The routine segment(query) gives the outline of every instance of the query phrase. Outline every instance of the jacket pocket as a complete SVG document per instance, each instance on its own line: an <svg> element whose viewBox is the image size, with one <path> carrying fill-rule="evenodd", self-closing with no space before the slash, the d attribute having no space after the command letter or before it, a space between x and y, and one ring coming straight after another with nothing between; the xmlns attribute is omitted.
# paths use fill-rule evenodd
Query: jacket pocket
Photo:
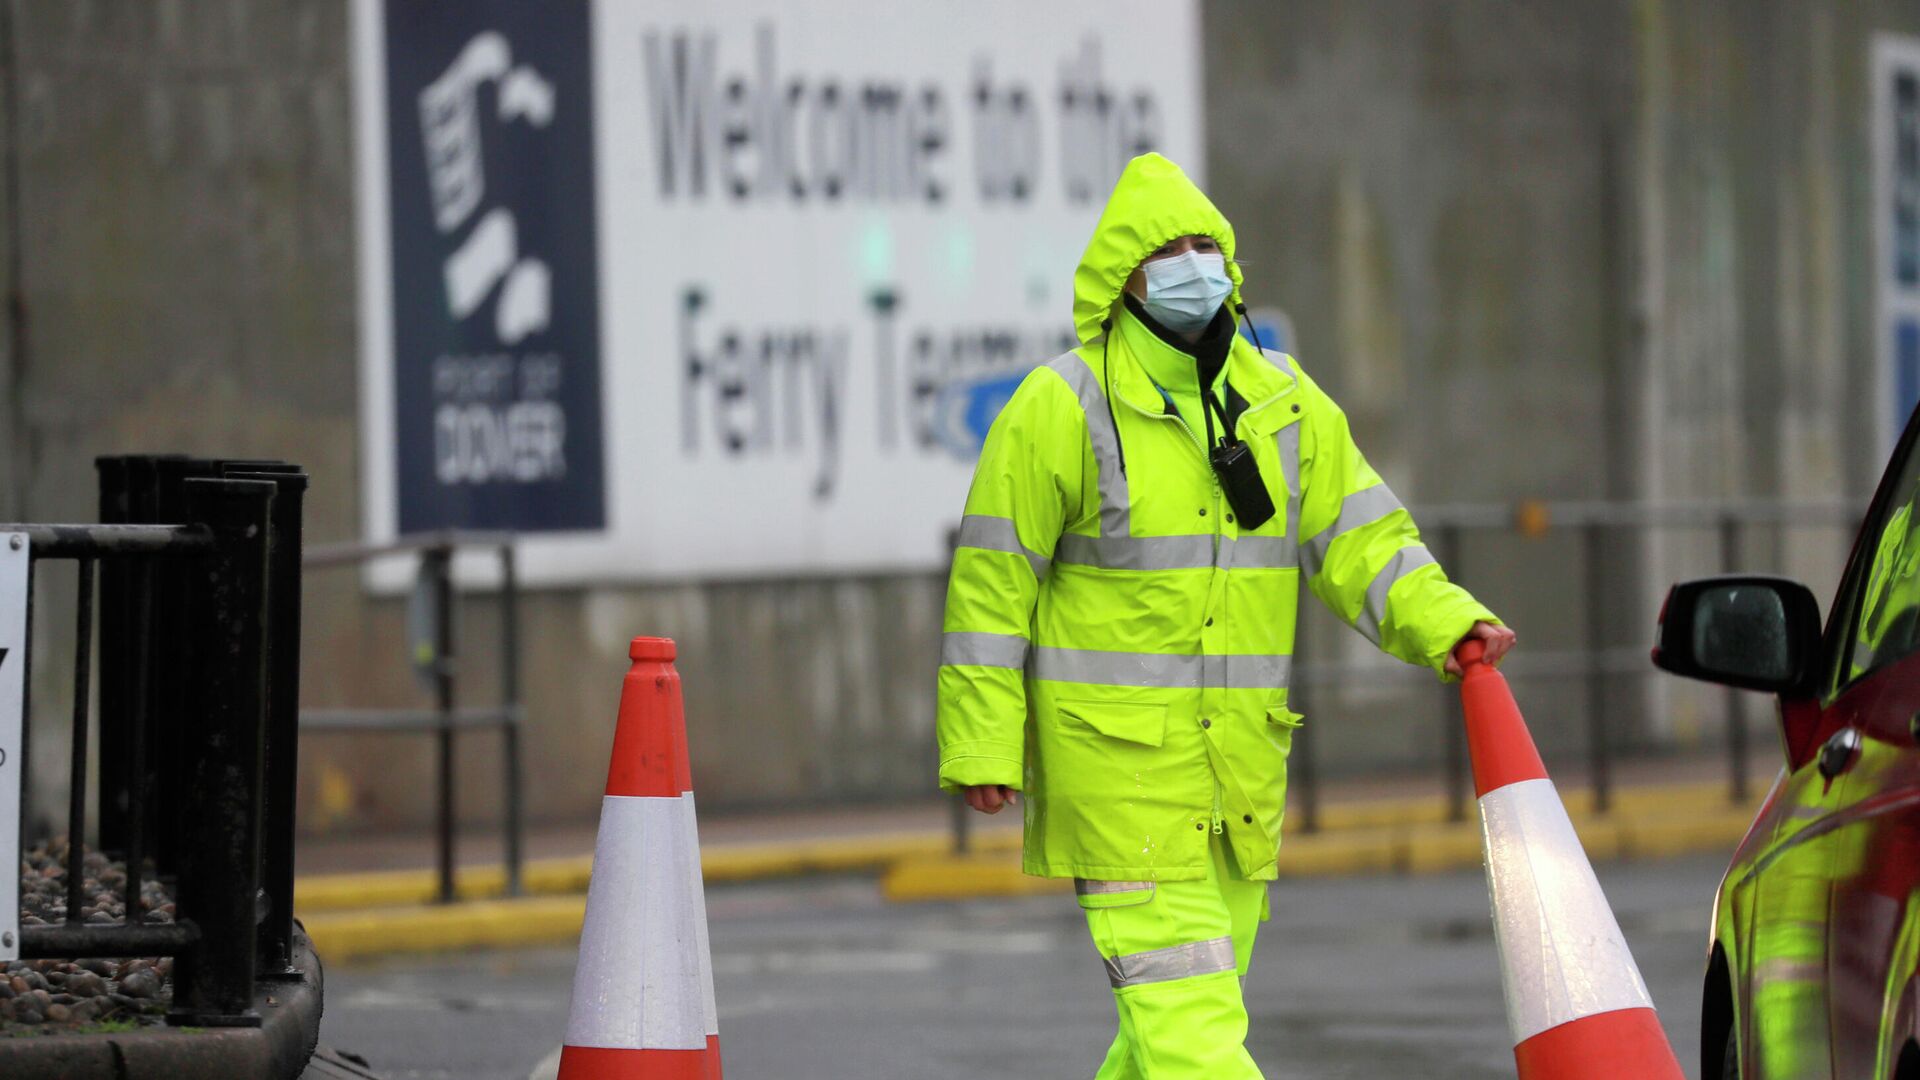
<svg viewBox="0 0 1920 1080"><path fill-rule="evenodd" d="M1304 724L1304 717L1285 705L1270 707L1267 711L1266 735L1269 745L1282 756L1278 764L1280 787L1284 790L1286 772L1285 755L1290 753L1294 737Z"/></svg>
<svg viewBox="0 0 1920 1080"><path fill-rule="evenodd" d="M1283 705L1268 708L1268 723L1289 729L1298 729L1304 725L1304 715L1292 711L1289 707Z"/></svg>
<svg viewBox="0 0 1920 1080"><path fill-rule="evenodd" d="M1153 747L1161 747L1165 736L1167 705L1161 703L1082 702L1060 702L1057 707L1066 730L1084 728L1112 738Z"/></svg>

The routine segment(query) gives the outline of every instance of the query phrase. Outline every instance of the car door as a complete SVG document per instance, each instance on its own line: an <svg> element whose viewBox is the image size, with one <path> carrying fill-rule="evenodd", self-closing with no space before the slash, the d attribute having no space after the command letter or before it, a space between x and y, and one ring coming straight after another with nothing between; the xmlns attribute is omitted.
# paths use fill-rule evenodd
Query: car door
<svg viewBox="0 0 1920 1080"><path fill-rule="evenodd" d="M1920 451L1909 438L1893 463L1863 531L1836 616L1841 632L1835 639L1833 725L1825 754L1845 774L1832 834L1833 880L1827 929L1828 1001L1834 1076L1840 1080L1889 1078L1915 1028L1911 983L1920 948L1916 887L1920 885L1920 724Z"/></svg>
<svg viewBox="0 0 1920 1080"><path fill-rule="evenodd" d="M1916 484L1920 479L1920 414L1916 414L1885 476L1854 549L1823 643L1821 692L1816 699L1781 701L1788 770L1768 809L1769 845L1734 886L1732 908L1746 929L1747 957L1743 964L1747 1077L1768 1079L1888 1077L1887 1035L1899 1027L1900 1003L1886 1001L1902 935L1920 947L1920 925L1909 916L1914 872L1920 861L1912 827L1920 794L1920 766L1912 723L1920 681L1913 664L1914 611L1920 604L1920 533L1914 533Z"/></svg>
<svg viewBox="0 0 1920 1080"><path fill-rule="evenodd" d="M1823 774L1816 755L1790 768L1772 802L1772 841L1733 891L1733 908L1748 926L1745 1000L1749 1007L1746 1040L1747 1077L1774 1080L1800 1080L1831 1075L1830 1029L1827 987L1828 915L1836 839L1832 831L1843 788ZM1830 721L1823 709L1802 722L1824 724Z"/></svg>

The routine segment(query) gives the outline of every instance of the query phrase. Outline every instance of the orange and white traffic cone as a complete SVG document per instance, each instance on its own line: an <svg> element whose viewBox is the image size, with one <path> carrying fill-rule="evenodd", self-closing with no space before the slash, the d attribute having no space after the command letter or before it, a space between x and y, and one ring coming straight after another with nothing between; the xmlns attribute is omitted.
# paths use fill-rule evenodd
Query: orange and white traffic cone
<svg viewBox="0 0 1920 1080"><path fill-rule="evenodd" d="M674 668L675 646L670 639L641 637L632 641L600 821L568 1022L558 1073L560 1080L722 1080L710 952L680 681Z"/></svg>
<svg viewBox="0 0 1920 1080"><path fill-rule="evenodd" d="M1484 644L1469 640L1456 651L1464 671L1462 690L1468 742L1481 814L1486 863L1510 1029L1520 1080L1683 1080L1684 1076L1656 1015L1643 980L1503 676L1483 662Z"/></svg>

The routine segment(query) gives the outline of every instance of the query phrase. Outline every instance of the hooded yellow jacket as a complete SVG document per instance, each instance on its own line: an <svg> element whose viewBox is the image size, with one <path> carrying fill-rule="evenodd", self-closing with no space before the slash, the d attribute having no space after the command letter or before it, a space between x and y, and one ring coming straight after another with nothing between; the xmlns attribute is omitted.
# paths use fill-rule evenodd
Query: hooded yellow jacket
<svg viewBox="0 0 1920 1080"><path fill-rule="evenodd" d="M1278 513L1256 530L1238 529L1196 434L1170 412L1140 363L1143 350L1167 347L1117 303L1127 276L1152 250L1180 235L1205 234L1220 243L1239 300L1232 230L1222 215L1173 162L1148 153L1124 170L1075 274L1075 320L1081 346L1030 373L988 432L967 502L946 603L937 724L942 788L1002 783L1025 791L1025 870L1033 875L1103 879L1186 880L1204 877L1209 830L1224 826L1241 871L1254 879L1274 877L1291 740L1302 719L1287 706L1299 582L1390 655L1441 671L1451 646L1490 612L1447 579L1419 539L1411 518L1354 446L1344 414L1289 357L1235 339L1226 362L1226 383L1242 403L1235 434L1249 444Z"/></svg>

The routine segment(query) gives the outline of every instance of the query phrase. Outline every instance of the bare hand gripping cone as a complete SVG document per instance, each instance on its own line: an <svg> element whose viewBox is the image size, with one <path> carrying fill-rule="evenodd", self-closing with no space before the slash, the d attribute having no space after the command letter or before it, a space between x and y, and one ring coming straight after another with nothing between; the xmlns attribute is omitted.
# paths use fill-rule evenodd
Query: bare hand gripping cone
<svg viewBox="0 0 1920 1080"><path fill-rule="evenodd" d="M560 1080L718 1080L722 1078L709 943L679 676L674 669L675 644L667 638L635 638L631 646L599 828L559 1076Z"/></svg>
<svg viewBox="0 0 1920 1080"><path fill-rule="evenodd" d="M1457 653L1465 673L1461 690L1473 771L1481 813L1485 855L1510 1028L1519 1077L1523 1080L1681 1080L1685 1078L1656 1016L1648 992L1564 808L1547 774L1505 678L1483 661L1484 645L1470 640Z"/></svg>

